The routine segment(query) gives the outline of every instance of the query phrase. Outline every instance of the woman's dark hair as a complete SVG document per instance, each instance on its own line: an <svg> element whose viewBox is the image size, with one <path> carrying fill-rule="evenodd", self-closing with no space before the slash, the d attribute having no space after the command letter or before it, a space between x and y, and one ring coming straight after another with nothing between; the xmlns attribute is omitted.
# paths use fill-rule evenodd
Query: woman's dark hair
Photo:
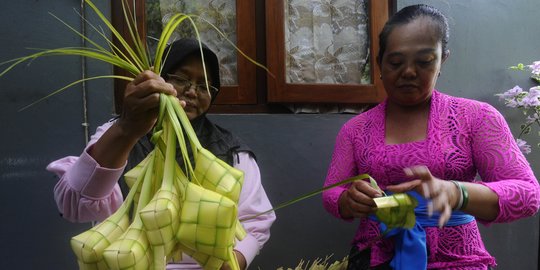
<svg viewBox="0 0 540 270"><path fill-rule="evenodd" d="M449 36L449 28L447 18L437 9L431 6L423 4L418 4L405 7L392 16L385 24L379 35L379 50L377 58L378 63L381 63L386 47L388 38L393 29L398 26L404 25L420 17L426 17L431 19L436 25L441 43L442 47L442 54L443 58L447 56L449 52L448 46Z"/></svg>

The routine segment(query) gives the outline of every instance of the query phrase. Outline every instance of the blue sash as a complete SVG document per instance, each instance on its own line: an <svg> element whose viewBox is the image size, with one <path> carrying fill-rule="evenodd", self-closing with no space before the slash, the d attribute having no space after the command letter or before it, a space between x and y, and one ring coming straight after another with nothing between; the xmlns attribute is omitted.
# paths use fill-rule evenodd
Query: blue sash
<svg viewBox="0 0 540 270"><path fill-rule="evenodd" d="M409 229L399 228L395 228L387 232L386 237L394 237L395 241L395 253L390 265L394 270L412 270L427 269L427 260L426 237L423 227L434 227L438 226L439 214L435 213L429 218L427 214L427 200L422 196L416 192L412 191L406 193L412 196L418 201L418 205L415 209L416 223L413 228ZM459 211L453 211L449 221L445 226L455 226L465 224L474 221L474 217ZM384 223L380 222L380 226L381 233L385 231L387 227ZM370 219L377 220L373 214Z"/></svg>

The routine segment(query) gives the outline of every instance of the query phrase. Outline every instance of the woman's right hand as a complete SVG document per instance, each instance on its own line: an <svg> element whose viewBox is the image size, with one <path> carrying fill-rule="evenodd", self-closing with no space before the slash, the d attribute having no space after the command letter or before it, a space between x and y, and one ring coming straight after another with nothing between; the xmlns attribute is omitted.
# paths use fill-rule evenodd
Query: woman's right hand
<svg viewBox="0 0 540 270"><path fill-rule="evenodd" d="M157 120L159 112L160 93L168 94L176 96L176 91L174 87L157 74L148 70L141 73L131 82L127 86L124 93L122 113L117 123L125 135L137 140L149 132L153 127Z"/></svg>
<svg viewBox="0 0 540 270"><path fill-rule="evenodd" d="M157 74L151 71L144 71L137 76L133 81L128 84L125 90L124 95L122 112L119 119L89 148L89 153L102 167L111 168L120 168L126 164L130 152L139 139L148 133L153 127L157 120L159 114L160 94L162 93L176 96L176 91L172 85L168 83Z"/></svg>
<svg viewBox="0 0 540 270"><path fill-rule="evenodd" d="M339 199L339 205L340 213L343 218L361 218L365 217L371 213L374 213L377 208L373 198L380 197L382 196L382 193L378 190L374 188L367 182L363 180L359 180L352 183L348 189L342 193Z"/></svg>

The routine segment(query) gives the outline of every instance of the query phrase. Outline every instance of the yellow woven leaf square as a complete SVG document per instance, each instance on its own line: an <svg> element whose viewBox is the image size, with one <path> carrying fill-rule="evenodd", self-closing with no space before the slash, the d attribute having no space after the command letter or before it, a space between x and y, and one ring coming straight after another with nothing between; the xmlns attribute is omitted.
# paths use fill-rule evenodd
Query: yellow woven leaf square
<svg viewBox="0 0 540 270"><path fill-rule="evenodd" d="M196 236L197 238L196 242L198 247L208 245L213 247L214 243L215 244L216 234L216 228L213 226L208 226L200 224L197 228Z"/></svg>
<svg viewBox="0 0 540 270"><path fill-rule="evenodd" d="M179 229L177 235L178 238L181 243L194 250L197 249L195 245L196 241L197 224L193 223L186 223L182 222L179 227Z"/></svg>
<svg viewBox="0 0 540 270"><path fill-rule="evenodd" d="M209 181L215 186L219 185L219 183L222 179L221 178L227 173L228 173L227 169L222 166L218 163L214 162L209 170L206 171L202 176L204 180L202 181Z"/></svg>
<svg viewBox="0 0 540 270"><path fill-rule="evenodd" d="M147 230L146 232L148 240L149 238L150 243L154 245L158 245L163 244L170 241L172 239L174 239L175 232L173 226L167 226L160 229L152 230Z"/></svg>
<svg viewBox="0 0 540 270"><path fill-rule="evenodd" d="M215 227L216 225L216 219L218 216L218 212L220 205L219 206L219 202L202 201L199 208L199 219L198 223L203 224L207 226Z"/></svg>
<svg viewBox="0 0 540 270"><path fill-rule="evenodd" d="M199 219L198 214L199 216L199 212L198 210L200 203L199 201L195 202L187 201L185 201L181 213L181 222L186 223L197 223Z"/></svg>
<svg viewBox="0 0 540 270"><path fill-rule="evenodd" d="M221 205L220 206L220 211L218 211L216 219L217 223L216 226L222 228L228 228L232 230L234 230L234 228L235 222L237 218L236 213L237 213L236 206L233 202L227 199L228 200L223 200Z"/></svg>
<svg viewBox="0 0 540 270"><path fill-rule="evenodd" d="M217 192L236 202L238 202L241 189L243 182L243 172L231 166L225 162L219 159L209 151L203 148L197 155L196 160L196 165L195 170L196 178L200 181L201 185L207 189Z"/></svg>

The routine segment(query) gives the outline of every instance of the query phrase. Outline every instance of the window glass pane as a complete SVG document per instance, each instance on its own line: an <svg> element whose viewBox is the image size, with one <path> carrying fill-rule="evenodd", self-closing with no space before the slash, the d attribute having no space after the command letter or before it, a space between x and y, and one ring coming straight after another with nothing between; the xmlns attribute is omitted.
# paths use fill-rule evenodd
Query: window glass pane
<svg viewBox="0 0 540 270"><path fill-rule="evenodd" d="M156 41L161 33L163 25L167 23L172 16L178 13L197 15L204 19L199 19L195 18L195 22L202 40L209 48L217 54L220 62L221 85L236 85L238 80L237 77L237 53L234 47L209 24L205 21L207 21L216 26L231 41L236 44L236 0L200 0L196 1L176 0L145 0L146 10L148 41L151 49L155 47ZM171 39L172 40L182 37L195 37L196 35L191 24L186 19L176 30Z"/></svg>
<svg viewBox="0 0 540 270"><path fill-rule="evenodd" d="M295 83L356 84L371 84L369 57L369 41L367 0L287 0L285 7L285 24L286 70L287 83Z"/></svg>

